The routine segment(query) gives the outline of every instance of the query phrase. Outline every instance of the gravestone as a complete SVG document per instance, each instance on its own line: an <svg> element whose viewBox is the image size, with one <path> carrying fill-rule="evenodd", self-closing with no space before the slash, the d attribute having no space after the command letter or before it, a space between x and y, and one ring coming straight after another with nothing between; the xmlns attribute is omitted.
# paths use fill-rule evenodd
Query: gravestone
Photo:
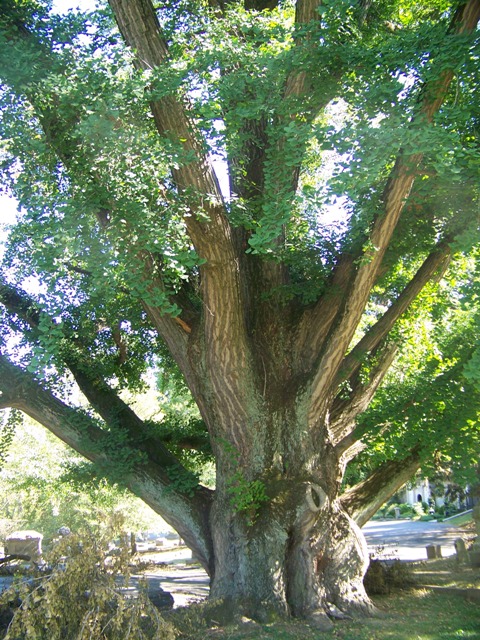
<svg viewBox="0 0 480 640"><path fill-rule="evenodd" d="M29 559L35 561L39 560L42 555L42 549L41 545L43 537L43 534L32 530L15 531L7 537L4 545L5 551L5 555L13 555L24 556Z"/></svg>
<svg viewBox="0 0 480 640"><path fill-rule="evenodd" d="M473 567L480 567L480 504L478 504L473 508L472 515L475 523L476 531L477 536L469 552L470 562Z"/></svg>
<svg viewBox="0 0 480 640"><path fill-rule="evenodd" d="M468 564L468 554L465 543L463 539L459 538L460 539L456 539L454 544L456 550L457 562L460 564Z"/></svg>
<svg viewBox="0 0 480 640"><path fill-rule="evenodd" d="M435 546L433 545L428 545L427 547L426 545L427 559L436 559L437 555L437 551Z"/></svg>

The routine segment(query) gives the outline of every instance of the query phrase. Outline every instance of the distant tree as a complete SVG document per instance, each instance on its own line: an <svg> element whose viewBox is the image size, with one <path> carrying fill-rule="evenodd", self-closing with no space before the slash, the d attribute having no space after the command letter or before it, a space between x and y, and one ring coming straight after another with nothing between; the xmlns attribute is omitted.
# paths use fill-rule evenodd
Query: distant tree
<svg viewBox="0 0 480 640"><path fill-rule="evenodd" d="M1 407L15 407L36 419L86 457L114 473L177 529L212 577L211 591L254 617L270 608L324 623L331 604L351 613L373 610L361 582L368 562L365 540L351 516L362 513L384 483L392 492L419 467L425 442L412 437L402 456L396 454L344 499L340 492L346 464L362 449L363 426L356 421L368 407L403 342L416 330L413 310L422 292L440 281L453 257L457 262L478 244L478 39L479 1L368 1L323 0L167 3L154 7L150 0L110 0L108 8L89 14L49 15L49 2L3 0L0 10L0 75L2 79L2 172L24 211L11 235L0 293L3 306L0 370ZM140 390L144 372L160 360L166 372L177 366L200 411L203 438L185 437L170 450L166 430L140 418L123 399L122 389ZM215 490L205 488L173 451L205 445L205 433L216 463ZM74 381L90 405L82 412L69 397L68 385ZM228 175L228 188L220 187L220 168Z"/></svg>

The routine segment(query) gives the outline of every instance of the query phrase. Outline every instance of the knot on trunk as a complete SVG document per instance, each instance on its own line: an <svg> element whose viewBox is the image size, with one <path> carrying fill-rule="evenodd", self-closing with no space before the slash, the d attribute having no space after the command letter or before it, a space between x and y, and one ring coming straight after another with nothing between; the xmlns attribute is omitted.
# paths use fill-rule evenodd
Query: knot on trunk
<svg viewBox="0 0 480 640"><path fill-rule="evenodd" d="M314 483L307 485L306 492L306 501L309 508L313 513L317 513L323 508L327 501L327 495L323 489L318 485Z"/></svg>

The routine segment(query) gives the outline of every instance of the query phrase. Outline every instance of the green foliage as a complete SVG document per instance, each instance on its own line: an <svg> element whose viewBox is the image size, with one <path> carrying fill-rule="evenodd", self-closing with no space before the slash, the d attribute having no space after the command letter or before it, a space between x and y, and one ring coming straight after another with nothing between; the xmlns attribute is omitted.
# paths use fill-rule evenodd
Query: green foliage
<svg viewBox="0 0 480 640"><path fill-rule="evenodd" d="M385 515L390 516L395 516L395 510L398 508L400 511L401 516L405 517L409 517L413 516L414 512L413 508L410 504L404 503L392 503L387 506L384 510Z"/></svg>
<svg viewBox="0 0 480 640"><path fill-rule="evenodd" d="M193 481L197 483L204 470L213 463L213 458L207 428L177 366L168 358L162 358L157 369L156 376L158 398L159 416L154 420L147 420L146 424L149 433L160 438L190 473L179 472L190 491L194 488ZM169 472L178 473L171 466Z"/></svg>
<svg viewBox="0 0 480 640"><path fill-rule="evenodd" d="M1 425L0 436L0 469L5 465L17 428L23 424L23 415L18 410L12 409L5 415L6 411L0 414Z"/></svg>
<svg viewBox="0 0 480 640"><path fill-rule="evenodd" d="M173 489L190 497L194 496L195 491L198 487L198 476L195 474L186 470L179 466L170 466L166 468L166 472L171 483L166 490Z"/></svg>
<svg viewBox="0 0 480 640"><path fill-rule="evenodd" d="M47 543L54 538L59 527L67 526L74 532L93 532L102 536L108 521L122 513L123 525L126 529L136 532L149 529L162 527L166 524L139 499L135 498L121 486L108 483L91 464L83 461L43 428L27 420L24 426L18 426L6 460L0 473L0 534L2 538L15 530L22 529L39 530Z"/></svg>
<svg viewBox="0 0 480 640"><path fill-rule="evenodd" d="M247 481L242 472L239 470L233 474L229 480L229 484L227 491L230 496L231 505L237 513L244 512L247 518L247 526L253 526L258 516L258 511L263 503L269 501L269 497L267 496L265 484L260 480Z"/></svg>
<svg viewBox="0 0 480 640"><path fill-rule="evenodd" d="M234 446L224 439L218 441L225 452L224 454L228 460L231 467L232 471L229 475L227 483L227 493L230 497L230 503L236 513L243 513L246 518L246 524L250 527L254 525L257 519L259 510L263 503L270 500L266 492L266 485L262 480L258 479L249 480L245 477L245 473L241 466L240 456Z"/></svg>
<svg viewBox="0 0 480 640"><path fill-rule="evenodd" d="M260 14L230 4L221 15L211 13L206 6L169 5L157 9L169 45L172 64L137 74L119 40L107 11L97 11L88 17L95 24L94 35L83 15L71 14L66 19L33 13L28 21L40 38L58 41L45 78L28 72L36 49L16 44L17 75L34 90L41 86L42 96L36 118L29 100L18 100L18 89L3 88L2 133L6 143L3 175L26 211L12 236L8 262L21 275L39 275L49 288L48 299L57 317L72 324L72 331L96 337L90 348L103 351L102 365L125 377L127 367L114 367L115 349L108 330L119 318L129 316L129 348L135 343L138 357L128 359L139 367L149 352L148 336L117 293L122 287L173 316L180 312L170 295L195 275L201 262L193 253L185 232L184 215L189 200L168 189L168 169L188 163L181 144L157 134L146 115L149 100L165 95L188 95L211 152L236 159L231 164L233 181L240 183L248 172L244 151L263 142L256 138L258 127L268 122L263 193L248 201L241 188L230 205L233 218L250 231L249 250L285 261L292 273L291 283L277 296L281 301L298 297L311 304L324 290L329 271L342 247L360 244L379 206L381 181L387 176L399 148L427 155L422 191L445 189L461 176L463 190L475 174L478 149L472 111L471 88L476 80L471 62L476 47L467 39L456 44L443 38L451 11L446 2L415 10L401 2L372 8L362 32L357 9L347 2L322 4L319 20L293 29L293 6L287 5ZM442 70L439 61L453 57L459 48L457 93L439 115L440 127L408 126L418 97L415 87ZM434 226L408 215L409 234L416 233L416 248L431 244L443 221L448 223L457 205L450 205ZM58 149L52 148L43 129L53 104L63 128L61 149L78 148L83 152L58 163ZM284 104L281 98L289 72L298 68L312 76L312 93ZM154 252L162 271L165 291L143 281L141 260L132 248ZM346 203L340 216L351 221L338 230L318 223L332 194L340 195ZM319 95L334 98L337 112L345 116L312 118ZM301 166L301 189L294 199L289 188L291 169ZM76 301L70 310L54 291L77 290ZM325 165L330 150L335 150L333 174ZM274 242L285 225L285 249ZM128 385L140 377L136 367L128 377ZM384 22L398 25L394 37ZM91 332L101 319L106 330ZM11 46L3 64L11 66ZM342 84L337 74L348 69ZM35 358L31 366L48 364ZM52 354L48 347L39 354Z"/></svg>
<svg viewBox="0 0 480 640"><path fill-rule="evenodd" d="M6 603L20 599L21 603L16 611L5 636L5 640L18 640L34 638L38 640L86 640L91 637L106 640L127 640L127 638L173 640L176 636L173 627L163 619L144 593L140 592L138 599L130 599L119 592L119 585L128 581L128 550L124 548L122 554L110 557L108 564L106 556L109 542L116 533L115 529L110 529L105 537L68 535L58 542L47 559L53 568L50 575L37 578L32 585L24 583L2 593L1 602Z"/></svg>

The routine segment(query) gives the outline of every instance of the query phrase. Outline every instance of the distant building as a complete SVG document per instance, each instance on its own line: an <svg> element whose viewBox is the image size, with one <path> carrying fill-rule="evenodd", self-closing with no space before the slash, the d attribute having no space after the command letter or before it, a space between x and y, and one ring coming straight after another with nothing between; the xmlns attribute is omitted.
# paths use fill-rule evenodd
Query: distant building
<svg viewBox="0 0 480 640"><path fill-rule="evenodd" d="M411 481L402 487L397 494L396 498L398 502L412 505L416 503L423 502L428 504L437 508L442 506L447 503L457 508L471 509L478 500L473 495L468 486L463 490L456 485L447 481L433 481L426 478L416 477L415 482Z"/></svg>

